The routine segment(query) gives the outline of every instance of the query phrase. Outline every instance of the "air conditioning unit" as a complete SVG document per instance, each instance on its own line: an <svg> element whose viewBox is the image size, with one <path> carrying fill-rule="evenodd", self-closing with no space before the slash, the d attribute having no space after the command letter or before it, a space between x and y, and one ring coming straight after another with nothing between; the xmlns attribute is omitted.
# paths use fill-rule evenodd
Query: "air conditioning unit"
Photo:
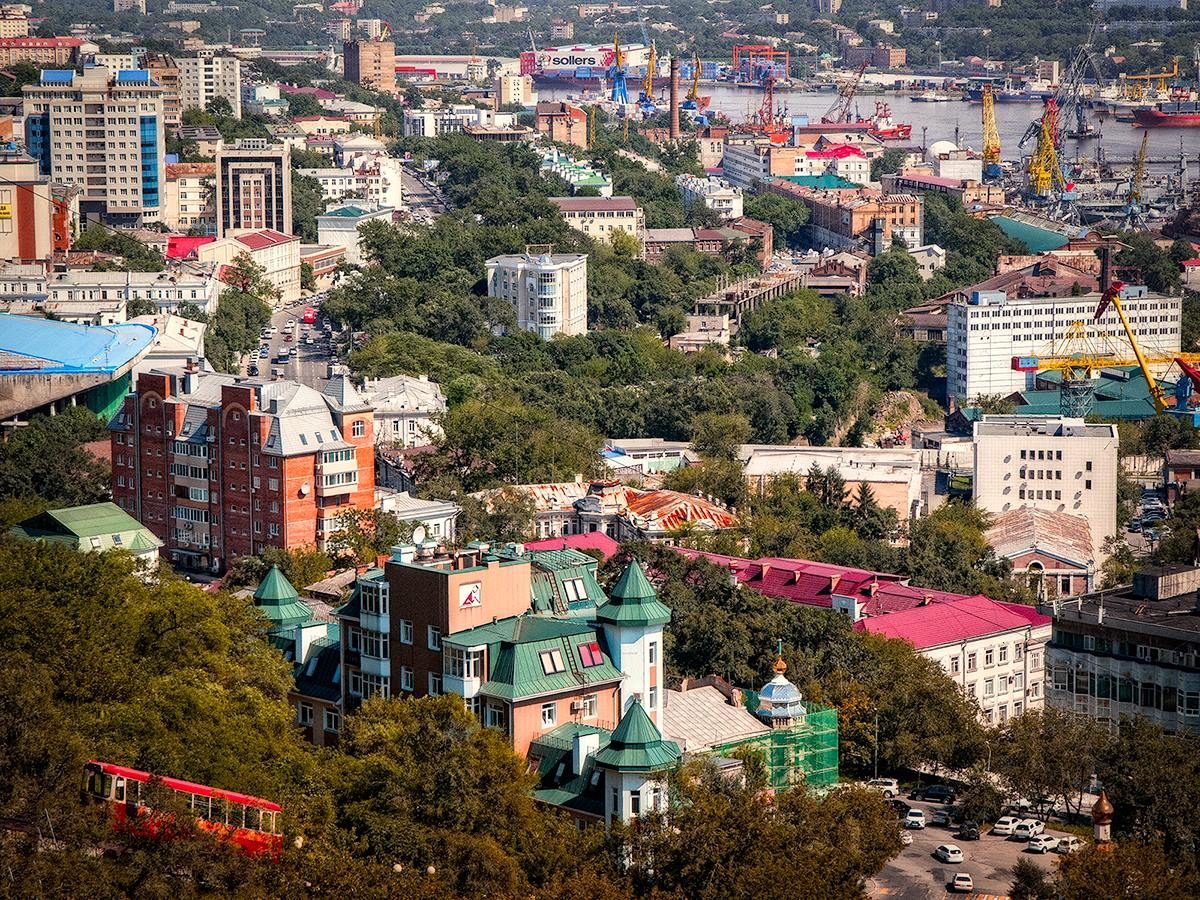
<svg viewBox="0 0 1200 900"><path fill-rule="evenodd" d="M582 702L578 701L572 701L570 704L570 712L575 713L582 712L583 708Z"/></svg>

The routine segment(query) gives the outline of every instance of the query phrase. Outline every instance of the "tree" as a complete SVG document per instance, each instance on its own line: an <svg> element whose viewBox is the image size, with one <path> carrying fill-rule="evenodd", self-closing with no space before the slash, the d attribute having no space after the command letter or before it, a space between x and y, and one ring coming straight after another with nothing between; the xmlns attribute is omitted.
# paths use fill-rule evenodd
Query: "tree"
<svg viewBox="0 0 1200 900"><path fill-rule="evenodd" d="M739 448L749 440L751 433L750 423L746 417L739 413L718 414L714 413L704 413L694 419L692 425L692 444L694 449L704 457L731 460L735 458Z"/></svg>
<svg viewBox="0 0 1200 900"><path fill-rule="evenodd" d="M460 543L478 540L501 542L519 542L531 538L535 533L535 520L536 506L531 496L526 492L506 487L491 493L484 499L468 496L460 498L459 502L462 510L457 525L457 529Z"/></svg>
<svg viewBox="0 0 1200 900"><path fill-rule="evenodd" d="M288 107L288 113L293 119L298 117L321 116L325 113L318 100L310 94L290 92L286 96Z"/></svg>
<svg viewBox="0 0 1200 900"><path fill-rule="evenodd" d="M1004 793L996 785L995 780L985 766L976 764L965 779L966 787L958 799L960 813L965 821L973 821L977 823L993 822L1002 814L1006 800Z"/></svg>
<svg viewBox="0 0 1200 900"><path fill-rule="evenodd" d="M316 217L324 213L326 208L323 191L319 181L311 176L299 174L294 167L291 172L292 192L292 219L293 233L298 235L307 242L314 242L318 239Z"/></svg>
<svg viewBox="0 0 1200 900"><path fill-rule="evenodd" d="M772 225L774 234L774 241L777 246L794 248L800 245L803 235L803 230L809 219L809 209L801 202L774 194L761 193L747 199L743 207L746 215Z"/></svg>
<svg viewBox="0 0 1200 900"><path fill-rule="evenodd" d="M101 501L109 496L109 470L85 449L83 444L108 437L105 425L85 406L69 406L56 416L34 415L25 427L16 429L0 445L0 497L7 501L22 499L31 505L18 511L30 516L45 506L77 505Z"/></svg>
<svg viewBox="0 0 1200 900"><path fill-rule="evenodd" d="M288 549L269 547L256 556L240 557L233 562L224 580L225 586L233 587L257 584L264 578L272 565L278 565L281 571L291 584L300 589L324 579L334 567L334 562L328 554L315 548L301 547Z"/></svg>
<svg viewBox="0 0 1200 900"><path fill-rule="evenodd" d="M81 250L94 250L120 257L122 261L119 265L109 263L112 268L138 272L161 272L165 267L165 261L161 253L129 234L118 232L97 224L91 224L76 238L72 249Z"/></svg>
<svg viewBox="0 0 1200 900"><path fill-rule="evenodd" d="M209 101L205 108L207 112L216 117L233 117L233 109L228 99L222 96L218 96Z"/></svg>
<svg viewBox="0 0 1200 900"><path fill-rule="evenodd" d="M414 525L400 520L394 513L375 508L348 510L337 518L337 529L327 540L328 548L336 555L346 557L355 564L374 564L379 556L385 554L395 545L408 542L412 539Z"/></svg>
<svg viewBox="0 0 1200 900"><path fill-rule="evenodd" d="M316 283L312 264L307 261L301 261L301 269L300 282L302 290L316 291Z"/></svg>
<svg viewBox="0 0 1200 900"><path fill-rule="evenodd" d="M898 172L907 156L907 151L894 147L887 149L879 156L871 162L870 171L870 179L874 182L879 181L883 175Z"/></svg>
<svg viewBox="0 0 1200 900"><path fill-rule="evenodd" d="M261 329L270 321L271 305L278 297L278 290L265 276L265 269L245 253L240 253L226 271L224 277L229 286L222 292L217 312L212 319L206 339L206 356L218 371L233 372L237 365L237 355L248 352L257 346Z"/></svg>
<svg viewBox="0 0 1200 900"><path fill-rule="evenodd" d="M156 315L159 310L158 304L153 300L149 298L144 298L137 297L127 301L126 312L127 317L131 319L139 316Z"/></svg>
<svg viewBox="0 0 1200 900"><path fill-rule="evenodd" d="M1013 881L1009 895L1012 900L1055 900L1056 894L1052 879L1045 870L1030 860L1022 858L1013 866Z"/></svg>
<svg viewBox="0 0 1200 900"><path fill-rule="evenodd" d="M1057 895L1065 900L1089 900L1096 897L1110 897L1125 900L1156 900L1167 897L1190 897L1200 895L1200 883L1193 860L1178 866L1156 845L1117 842L1113 847L1103 851L1091 846L1064 858L1060 863L1055 884Z"/></svg>

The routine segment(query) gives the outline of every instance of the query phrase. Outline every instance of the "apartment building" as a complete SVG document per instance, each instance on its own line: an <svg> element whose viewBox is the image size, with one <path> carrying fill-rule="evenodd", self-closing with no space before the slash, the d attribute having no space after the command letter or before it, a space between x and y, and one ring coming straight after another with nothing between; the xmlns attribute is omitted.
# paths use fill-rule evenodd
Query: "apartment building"
<svg viewBox="0 0 1200 900"><path fill-rule="evenodd" d="M161 272L91 271L69 271L51 274L46 283L47 301L54 308L63 305L79 306L117 301L152 300L161 313L178 312L181 306L194 305L209 315L216 314L221 285L215 276L214 267L198 268L178 269Z"/></svg>
<svg viewBox="0 0 1200 900"><path fill-rule="evenodd" d="M517 126L517 116L512 113L499 112L489 109L483 109L467 104L453 104L447 107L434 109L404 110L403 127L405 136L431 137L463 132L466 128L477 127L491 127L507 129Z"/></svg>
<svg viewBox="0 0 1200 900"><path fill-rule="evenodd" d="M286 145L271 145L263 139L243 139L231 147L221 148L216 157L217 183L217 235L222 238L229 232L268 229L287 234L292 230L290 151Z"/></svg>
<svg viewBox="0 0 1200 900"><path fill-rule="evenodd" d="M209 51L194 57L181 57L176 60L180 75L180 100L183 109L192 108L206 109L209 103L218 98L223 98L229 103L233 116L240 118L242 113L241 84L241 62L237 57L217 55Z"/></svg>
<svg viewBox="0 0 1200 900"><path fill-rule="evenodd" d="M167 163L166 168L164 222L170 229L183 232L196 231L205 234L213 234L216 230L216 167L214 163Z"/></svg>
<svg viewBox="0 0 1200 900"><path fill-rule="evenodd" d="M348 41L343 44L343 63L345 79L364 87L385 93L394 94L396 90L396 67L395 46L393 40Z"/></svg>
<svg viewBox="0 0 1200 900"><path fill-rule="evenodd" d="M519 329L534 332L545 341L561 334L570 336L587 334L587 254L552 254L547 247L544 253L530 247L526 253L500 256L486 260L488 296L504 299L513 305Z"/></svg>
<svg viewBox="0 0 1200 900"><path fill-rule="evenodd" d="M23 4L2 4L0 8L0 38L28 37L29 33L29 21L28 14L32 8Z"/></svg>
<svg viewBox="0 0 1200 900"><path fill-rule="evenodd" d="M376 432L377 443L404 448L429 445L441 435L441 428L437 421L447 408L446 399L439 385L425 377L400 375L382 379L367 379L361 389L362 396L375 408Z"/></svg>
<svg viewBox="0 0 1200 900"><path fill-rule="evenodd" d="M98 51L97 45L74 37L55 37L49 38L18 36L0 37L0 65L11 66L23 63L28 63L39 66L73 66L79 63L83 53Z"/></svg>
<svg viewBox="0 0 1200 900"><path fill-rule="evenodd" d="M701 203L713 210L724 220L740 218L744 215L744 200L742 190L721 178L713 177L700 178L692 175L682 174L676 176L675 183L685 207Z"/></svg>
<svg viewBox="0 0 1200 900"><path fill-rule="evenodd" d="M1111 306L1098 321L1093 320L1101 295L1097 292L1074 296L1019 296L1011 292L978 290L952 300L947 307L947 396L966 400L988 395L1004 396L1031 388L1032 370L1013 361L1047 353L1053 343L1064 338L1077 322L1088 342L1125 341L1125 333L1115 309ZM1121 293L1121 303L1133 331L1146 353L1163 354L1179 353L1181 345L1181 299L1150 292L1143 286L1126 286ZM1080 272L1075 280L1087 283L1088 277Z"/></svg>
<svg viewBox="0 0 1200 900"><path fill-rule="evenodd" d="M1088 424L1085 420L1054 416L987 415L974 424L974 499L979 508L997 515L1023 506L1081 517L1087 521L1097 566L1105 560L1104 541L1116 533L1116 492L1118 461L1118 438L1115 424Z"/></svg>
<svg viewBox="0 0 1200 900"><path fill-rule="evenodd" d="M158 52L146 52L141 59L141 66L149 72L152 79L159 84L163 92L163 122L166 127L173 128L180 125L183 106L181 102L181 78L179 66L171 55Z"/></svg>
<svg viewBox="0 0 1200 900"><path fill-rule="evenodd" d="M597 240L611 240L614 233L621 232L641 243L645 229L644 210L630 196L605 197L554 197L549 199L557 208L569 226Z"/></svg>
<svg viewBox="0 0 1200 900"><path fill-rule="evenodd" d="M80 73L70 70L43 70L39 82L23 87L26 144L29 154L38 160L43 174L60 183L81 186L80 211L97 214L113 224L138 225L162 220L165 145L162 90L145 69L112 72L100 66Z"/></svg>
<svg viewBox="0 0 1200 900"><path fill-rule="evenodd" d="M1122 717L1142 717L1171 733L1200 733L1200 605L1196 604L1200 582L1200 568L1176 565L1151 568L1134 574L1133 584L1091 593L1080 597L1043 603L1039 609L1053 616L1053 632L1047 651L1047 703L1056 708L1076 712L1116 728Z"/></svg>
<svg viewBox="0 0 1200 900"><path fill-rule="evenodd" d="M274 285L279 293L278 303L287 304L300 298L300 237L278 232L271 229L256 231L242 231L233 236L202 244L196 247L197 258L201 261L232 265L241 254L248 254L254 262L263 267L264 277Z"/></svg>
<svg viewBox="0 0 1200 900"><path fill-rule="evenodd" d="M854 184L865 185L870 181L870 162L863 151L857 147L843 144L839 144L820 149L807 150L801 155L795 156L795 175L815 177L825 174L831 174Z"/></svg>
<svg viewBox="0 0 1200 900"><path fill-rule="evenodd" d="M368 206L379 206L400 209L403 201L402 184L402 161L383 152L342 153L342 164L336 167L304 168L297 170L299 174L314 178L320 183L324 200L328 203L341 202L349 197Z"/></svg>
<svg viewBox="0 0 1200 900"><path fill-rule="evenodd" d="M536 101L536 93L533 86L532 78L529 74L507 73L497 74L494 84L494 100L497 111L505 106L514 104L526 107L533 105Z"/></svg>
<svg viewBox="0 0 1200 900"><path fill-rule="evenodd" d="M908 246L923 245L923 202L920 196L908 194L885 194L878 189L866 187L846 188L816 188L797 185L781 179L773 179L763 189L804 203L810 211L810 241L814 246L838 249L865 249L874 255L886 251L898 237Z"/></svg>
<svg viewBox="0 0 1200 900"><path fill-rule="evenodd" d="M144 372L110 424L114 502L152 530L164 542L173 562L218 573L236 557L257 554L267 547L323 546L344 511L374 507L374 427L372 411L343 375L330 380L322 392L291 381L264 381L202 371L195 367Z"/></svg>
<svg viewBox="0 0 1200 900"><path fill-rule="evenodd" d="M19 262L30 262L49 259L54 249L50 179L41 172L37 161L10 144L8 148L0 147L0 260Z"/></svg>

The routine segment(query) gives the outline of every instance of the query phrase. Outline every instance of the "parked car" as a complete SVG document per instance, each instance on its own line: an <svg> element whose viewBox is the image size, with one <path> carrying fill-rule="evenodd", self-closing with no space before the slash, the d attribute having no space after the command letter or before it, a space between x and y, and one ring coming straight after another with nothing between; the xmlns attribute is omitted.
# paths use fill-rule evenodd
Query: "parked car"
<svg viewBox="0 0 1200 900"><path fill-rule="evenodd" d="M1030 840L1027 849L1032 852L1045 853L1056 849L1060 839L1048 834L1043 833L1033 836Z"/></svg>
<svg viewBox="0 0 1200 900"><path fill-rule="evenodd" d="M993 825L990 833L1001 836L1011 836L1016 826L1021 820L1013 816L1001 816Z"/></svg>
<svg viewBox="0 0 1200 900"><path fill-rule="evenodd" d="M903 819L912 808L909 804L899 799L891 799L888 802L897 813L899 819Z"/></svg>
<svg viewBox="0 0 1200 900"><path fill-rule="evenodd" d="M1032 819L1026 819L1020 821L1014 826L1011 837L1015 840L1029 840L1035 836L1044 833L1044 823L1038 820Z"/></svg>
<svg viewBox="0 0 1200 900"><path fill-rule="evenodd" d="M980 829L977 823L969 821L962 824L956 834L957 839L968 841L976 841L980 840Z"/></svg>
<svg viewBox="0 0 1200 900"><path fill-rule="evenodd" d="M932 815L930 822L931 825L936 826L949 827L951 823L951 819L950 812L946 810L936 810Z"/></svg>
<svg viewBox="0 0 1200 900"><path fill-rule="evenodd" d="M1134 518L1129 524L1129 530L1135 533L1140 532L1142 528L1142 524L1140 520Z"/></svg>
<svg viewBox="0 0 1200 900"><path fill-rule="evenodd" d="M874 778L867 782L867 787L880 791L887 800L899 796L900 788L897 779L893 778Z"/></svg>
<svg viewBox="0 0 1200 900"><path fill-rule="evenodd" d="M298 348L292 347L289 352L291 357L296 357L298 354Z"/></svg>
<svg viewBox="0 0 1200 900"><path fill-rule="evenodd" d="M906 828L915 829L924 829L926 826L926 819L923 811L918 809L911 809L904 815L904 824Z"/></svg>
<svg viewBox="0 0 1200 900"><path fill-rule="evenodd" d="M284 326L288 329L293 329L296 325L295 319L289 318Z"/></svg>
<svg viewBox="0 0 1200 900"><path fill-rule="evenodd" d="M944 785L932 785L927 787L915 789L910 795L910 799L917 799L930 802L953 803L956 795L954 790L948 786Z"/></svg>
<svg viewBox="0 0 1200 900"><path fill-rule="evenodd" d="M913 837L910 831L904 830L900 832L900 840L903 846L910 846L913 842Z"/></svg>
<svg viewBox="0 0 1200 900"><path fill-rule="evenodd" d="M951 844L944 844L937 847L933 855L944 863L960 863L964 861L964 856L962 851L958 846Z"/></svg>
<svg viewBox="0 0 1200 900"><path fill-rule="evenodd" d="M1068 854L1080 851L1086 846L1083 840L1074 836L1066 836L1059 839L1055 851L1061 854Z"/></svg>
<svg viewBox="0 0 1200 900"><path fill-rule="evenodd" d="M955 874L948 886L950 891L961 893L969 893L973 891L973 880L970 874L961 872Z"/></svg>
<svg viewBox="0 0 1200 900"><path fill-rule="evenodd" d="M252 362L248 368L248 375L252 377L260 375L259 367Z"/></svg>

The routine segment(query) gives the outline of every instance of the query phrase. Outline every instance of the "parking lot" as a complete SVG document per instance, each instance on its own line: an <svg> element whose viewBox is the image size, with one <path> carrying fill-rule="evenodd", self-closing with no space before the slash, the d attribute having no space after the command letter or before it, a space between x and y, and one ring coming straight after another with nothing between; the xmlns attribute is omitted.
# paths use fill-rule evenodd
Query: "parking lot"
<svg viewBox="0 0 1200 900"><path fill-rule="evenodd" d="M925 898L942 898L950 895L947 886L957 872L965 872L971 875L974 882L974 893L957 895L977 898L1007 896L1012 882L1012 868L1020 858L1027 858L1048 871L1052 870L1059 855L1055 853L1038 854L1025 851L1028 844L983 832L979 841L966 841L955 838L951 829L938 826L928 826L924 829L910 829L913 840L911 845L904 847L899 855L889 862L869 886L871 896L917 900ZM963 851L963 863L946 864L932 856L939 844L954 844ZM946 808L941 804L906 800L913 808L924 810L928 822L935 811ZM1046 832L1061 837L1066 833L1048 828Z"/></svg>

